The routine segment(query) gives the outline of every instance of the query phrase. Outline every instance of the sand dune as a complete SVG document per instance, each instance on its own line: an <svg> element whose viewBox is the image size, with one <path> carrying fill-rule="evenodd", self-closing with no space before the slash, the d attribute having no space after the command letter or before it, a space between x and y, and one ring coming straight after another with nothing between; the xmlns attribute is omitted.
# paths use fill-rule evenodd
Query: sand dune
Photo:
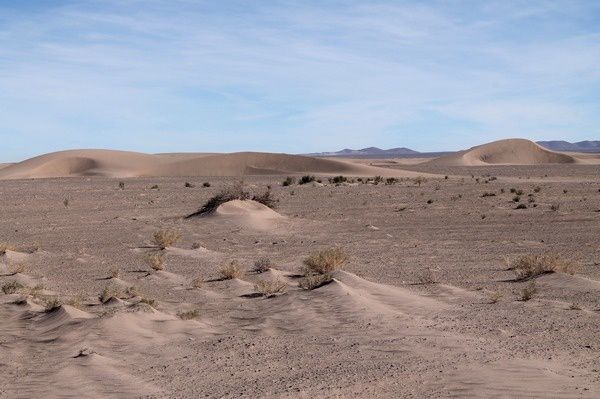
<svg viewBox="0 0 600 399"><path fill-rule="evenodd" d="M298 174L307 173L331 175L342 174L357 176L414 176L414 172L402 171L361 165L345 161L331 160L284 154L246 152L227 154L146 154L133 152L106 150L67 150L43 155L10 165L0 169L0 179L89 176L126 177L195 176L230 176Z"/></svg>
<svg viewBox="0 0 600 399"><path fill-rule="evenodd" d="M428 162L430 164L449 166L478 166L492 164L519 165L557 164L566 164L577 163L578 159L573 156L548 150L531 141L523 139L505 139L474 147L470 149L435 159Z"/></svg>

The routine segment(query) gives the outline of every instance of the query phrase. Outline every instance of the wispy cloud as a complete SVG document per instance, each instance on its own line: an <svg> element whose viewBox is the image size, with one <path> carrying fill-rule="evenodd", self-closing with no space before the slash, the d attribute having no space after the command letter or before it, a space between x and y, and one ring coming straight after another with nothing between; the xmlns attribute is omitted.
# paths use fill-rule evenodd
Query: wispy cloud
<svg viewBox="0 0 600 399"><path fill-rule="evenodd" d="M420 150L459 149L490 139L514 136L577 139L600 137L600 69L600 8L595 2L533 1L463 2L459 6L445 2L303 2L279 1L252 2L132 1L69 1L26 7L0 8L0 134L7 145L4 157L12 159L65 147L113 147L144 151L230 151L246 149L297 152L333 149L342 146L410 146Z"/></svg>

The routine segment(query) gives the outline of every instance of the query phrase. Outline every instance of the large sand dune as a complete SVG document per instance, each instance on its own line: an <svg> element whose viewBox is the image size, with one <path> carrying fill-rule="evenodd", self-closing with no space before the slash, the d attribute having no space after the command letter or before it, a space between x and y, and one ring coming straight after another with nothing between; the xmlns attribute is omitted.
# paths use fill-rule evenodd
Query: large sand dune
<svg viewBox="0 0 600 399"><path fill-rule="evenodd" d="M449 166L480 166L492 164L517 165L565 164L575 163L580 162L576 157L562 153L547 150L533 142L525 139L505 139L474 147L464 151L442 157L429 161L430 164Z"/></svg>
<svg viewBox="0 0 600 399"><path fill-rule="evenodd" d="M105 150L67 150L43 155L10 165L0 169L0 179L88 176L126 177L195 176L224 176L269 175L312 173L323 174L345 174L357 176L411 176L416 174L412 172L393 170L356 164L349 162L283 154L246 152L227 154L147 154L132 152Z"/></svg>

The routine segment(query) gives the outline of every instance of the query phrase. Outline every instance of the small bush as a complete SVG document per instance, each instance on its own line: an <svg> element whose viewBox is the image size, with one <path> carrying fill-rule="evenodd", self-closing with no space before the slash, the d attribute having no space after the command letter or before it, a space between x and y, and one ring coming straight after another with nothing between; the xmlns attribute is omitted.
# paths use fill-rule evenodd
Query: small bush
<svg viewBox="0 0 600 399"><path fill-rule="evenodd" d="M146 262L153 270L157 271L164 270L165 266L165 255L161 253L155 253L148 255L146 258Z"/></svg>
<svg viewBox="0 0 600 399"><path fill-rule="evenodd" d="M386 179L385 184L388 185L393 185L397 183L398 181L398 179L393 177L390 177Z"/></svg>
<svg viewBox="0 0 600 399"><path fill-rule="evenodd" d="M216 195L212 197L197 211L185 217L190 218L195 216L199 216L212 213L221 205L227 202L234 200L246 200L250 199L250 193L246 191L243 187L243 183L241 182L233 186L225 189L220 192Z"/></svg>
<svg viewBox="0 0 600 399"><path fill-rule="evenodd" d="M568 192L568 190L564 189L563 192L565 194L569 193Z"/></svg>
<svg viewBox="0 0 600 399"><path fill-rule="evenodd" d="M0 255L4 255L6 252L7 251L16 251L16 246L12 244L8 243L0 243Z"/></svg>
<svg viewBox="0 0 600 399"><path fill-rule="evenodd" d="M50 312L54 311L62 306L62 302L60 301L58 297L53 296L45 299L44 302L45 312Z"/></svg>
<svg viewBox="0 0 600 399"><path fill-rule="evenodd" d="M298 285L301 289L308 290L312 290L318 288L331 282L333 278L330 273L325 274L309 275L299 280Z"/></svg>
<svg viewBox="0 0 600 399"><path fill-rule="evenodd" d="M278 279L272 280L259 280L255 285L255 290L262 295L266 297L271 297L276 295L285 293L287 289L287 283Z"/></svg>
<svg viewBox="0 0 600 399"><path fill-rule="evenodd" d="M425 285L434 284L436 283L436 279L433 270L429 268L425 268L427 269L422 270L417 277L420 284Z"/></svg>
<svg viewBox="0 0 600 399"><path fill-rule="evenodd" d="M194 309L194 310L178 312L177 315L180 319L185 320L189 320L196 319L199 317L200 313L198 309Z"/></svg>
<svg viewBox="0 0 600 399"><path fill-rule="evenodd" d="M252 200L260 203L270 208L275 208L276 204L278 201L272 195L271 191L267 189L263 194L259 195L253 195Z"/></svg>
<svg viewBox="0 0 600 399"><path fill-rule="evenodd" d="M68 198L66 198L63 200L63 204L65 208L68 208L70 203Z"/></svg>
<svg viewBox="0 0 600 399"><path fill-rule="evenodd" d="M428 199L426 203L428 204L432 204L434 201L432 199Z"/></svg>
<svg viewBox="0 0 600 399"><path fill-rule="evenodd" d="M480 196L483 197L491 197L496 196L496 194L492 192L485 192Z"/></svg>
<svg viewBox="0 0 600 399"><path fill-rule="evenodd" d="M17 281L11 281L6 283L2 286L2 292L5 294L13 294L26 287Z"/></svg>
<svg viewBox="0 0 600 399"><path fill-rule="evenodd" d="M510 193L516 193L516 189L514 188L510 188Z"/></svg>
<svg viewBox="0 0 600 399"><path fill-rule="evenodd" d="M254 270L259 273L262 273L267 271L271 268L272 264L271 260L266 257L264 257L259 259L254 262Z"/></svg>
<svg viewBox="0 0 600 399"><path fill-rule="evenodd" d="M159 188L159 186L155 184L156 185L153 185L149 188L153 190L158 190Z"/></svg>
<svg viewBox="0 0 600 399"><path fill-rule="evenodd" d="M524 195L523 194L523 190L520 189L518 190L514 193L518 196Z"/></svg>
<svg viewBox="0 0 600 399"><path fill-rule="evenodd" d="M328 179L331 184L340 184L348 181L347 177L340 175Z"/></svg>
<svg viewBox="0 0 600 399"><path fill-rule="evenodd" d="M522 203L520 205L519 203L515 209L519 210L523 209L527 209L527 205Z"/></svg>
<svg viewBox="0 0 600 399"><path fill-rule="evenodd" d="M113 267L110 271L110 278L111 278L115 279L120 277L120 273L121 273L119 268Z"/></svg>
<svg viewBox="0 0 600 399"><path fill-rule="evenodd" d="M189 188L193 188L196 186L188 182L185 182L184 187Z"/></svg>
<svg viewBox="0 0 600 399"><path fill-rule="evenodd" d="M574 275L578 268L578 264L562 259L558 254L546 253L544 254L524 255L511 262L509 269L513 270L519 280L523 280L533 278L543 274L554 273L556 272Z"/></svg>
<svg viewBox="0 0 600 399"><path fill-rule="evenodd" d="M308 258L303 261L306 268L305 272L308 274L314 273L319 274L327 274L339 269L343 268L348 259L348 258L341 248L329 248L314 253Z"/></svg>
<svg viewBox="0 0 600 399"><path fill-rule="evenodd" d="M532 190L536 193L539 193L541 191L541 187L537 186Z"/></svg>
<svg viewBox="0 0 600 399"><path fill-rule="evenodd" d="M124 190L125 187L125 183L122 181L121 181L118 183L119 189Z"/></svg>
<svg viewBox="0 0 600 399"><path fill-rule="evenodd" d="M211 187L211 184L209 182L205 182L201 185L206 188Z"/></svg>
<svg viewBox="0 0 600 399"><path fill-rule="evenodd" d="M204 281L205 280L201 277L197 277L192 280L192 287L195 288L202 288Z"/></svg>
<svg viewBox="0 0 600 399"><path fill-rule="evenodd" d="M550 208L552 212L553 211L558 211L560 207L560 204L551 204Z"/></svg>
<svg viewBox="0 0 600 399"><path fill-rule="evenodd" d="M309 175L304 175L306 176L302 176L298 182L299 185L307 184L315 181L316 180L315 176Z"/></svg>
<svg viewBox="0 0 600 399"><path fill-rule="evenodd" d="M532 281L525 287L524 287L519 298L520 301L528 301L533 298L533 297L537 292L537 288L535 282L536 281Z"/></svg>
<svg viewBox="0 0 600 399"><path fill-rule="evenodd" d="M375 176L373 179L374 184L377 185L383 182L384 181L383 177L378 175L379 176Z"/></svg>
<svg viewBox="0 0 600 399"><path fill-rule="evenodd" d="M193 249L197 249L201 248L201 244L198 242L194 242L191 247Z"/></svg>
<svg viewBox="0 0 600 399"><path fill-rule="evenodd" d="M103 304L107 302L112 298L118 298L122 296L122 292L116 287L112 285L108 286L106 286L101 292L98 297L99 301Z"/></svg>
<svg viewBox="0 0 600 399"><path fill-rule="evenodd" d="M497 291L493 292L490 292L488 295L488 299L490 300L489 304L494 304L498 302L503 296L503 294Z"/></svg>
<svg viewBox="0 0 600 399"><path fill-rule="evenodd" d="M232 260L223 266L219 271L223 279L230 279L241 278L243 274L243 272L239 264L236 260Z"/></svg>
<svg viewBox="0 0 600 399"><path fill-rule="evenodd" d="M426 182L428 180L424 177L422 176L418 176L413 179L414 184L417 184L420 188L421 184L422 184Z"/></svg>
<svg viewBox="0 0 600 399"><path fill-rule="evenodd" d="M156 300L154 299L143 297L141 297L139 303L141 303L146 304L152 307L155 307L156 303Z"/></svg>
<svg viewBox="0 0 600 399"><path fill-rule="evenodd" d="M295 184L296 180L294 177L289 176L282 182L282 186L286 187Z"/></svg>
<svg viewBox="0 0 600 399"><path fill-rule="evenodd" d="M512 201L515 202L520 202L521 199L520 196L517 195L513 197Z"/></svg>
<svg viewBox="0 0 600 399"><path fill-rule="evenodd" d="M181 237L181 233L175 230L169 229L165 229L157 231L153 234L153 243L157 246L162 250L175 244Z"/></svg>

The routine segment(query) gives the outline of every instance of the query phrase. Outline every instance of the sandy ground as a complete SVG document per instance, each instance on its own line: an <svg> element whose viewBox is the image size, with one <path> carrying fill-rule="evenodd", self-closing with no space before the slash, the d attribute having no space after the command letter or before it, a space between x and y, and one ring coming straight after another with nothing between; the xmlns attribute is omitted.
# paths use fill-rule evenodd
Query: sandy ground
<svg viewBox="0 0 600 399"><path fill-rule="evenodd" d="M600 240L600 182L598 165L575 165L488 167L415 166L411 168L452 176L448 179L431 179L419 186L407 180L394 185L316 186L281 186L282 176L246 177L247 188L260 194L268 184L279 201L275 213L237 203L210 217L183 219L236 178L143 178L115 179L100 177L1 181L2 219L0 241L16 245L0 258L1 285L13 282L38 289L0 295L0 398L61 397L177 398L426 397L509 397L596 398L600 396ZM538 293L526 303L517 299L528 282L514 282L514 274L506 269L504 258L553 251L582 265L575 275L550 274L535 278ZM336 272L332 283L308 292L297 287L302 261L315 250L338 245L350 256L344 271ZM150 240L155 231L167 228L177 229L183 236L174 246L166 249L165 271L151 271L144 258L156 250ZM270 298L256 297L256 280L279 278L289 284L286 294ZM219 267L234 258L246 269L240 279L219 280ZM273 260L273 269L260 275L252 271L253 262L264 255ZM98 296L107 285L122 294L101 305ZM517 210L510 188L522 190L527 209ZM57 297L65 305L45 312L44 299ZM187 321L177 315L197 309L197 317ZM112 268L120 270L119 278L110 278ZM201 288L193 288L196 277L203 281ZM422 282L429 272L434 283ZM494 192L496 196L482 197L483 192ZM187 180L196 187L183 187Z"/></svg>

